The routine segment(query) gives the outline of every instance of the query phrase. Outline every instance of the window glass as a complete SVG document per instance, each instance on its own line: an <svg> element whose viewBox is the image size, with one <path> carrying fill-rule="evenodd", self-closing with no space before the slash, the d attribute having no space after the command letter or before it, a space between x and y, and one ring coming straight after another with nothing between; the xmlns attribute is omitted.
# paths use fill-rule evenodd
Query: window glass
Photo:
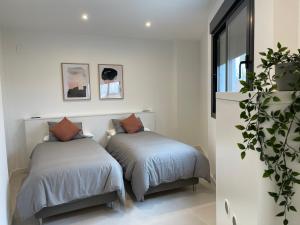
<svg viewBox="0 0 300 225"><path fill-rule="evenodd" d="M236 15L231 18L228 23L228 76L227 85L228 87L227 92L238 92L240 89L240 80L246 80L245 73L245 65L241 64L240 63L246 60L247 42L247 9L246 7ZM242 69L239 72L239 66Z"/></svg>
<svg viewBox="0 0 300 225"><path fill-rule="evenodd" d="M225 92L226 90L226 33L224 32L222 32L219 37L218 40L218 49L217 76L217 91L220 92Z"/></svg>
<svg viewBox="0 0 300 225"><path fill-rule="evenodd" d="M246 77L247 71L253 71L254 31L254 0L236 0L234 1L225 1L211 23L211 30L213 47L212 50L212 74L211 113L212 117L216 117L216 92L239 92L241 86L240 81L242 80L247 81Z"/></svg>

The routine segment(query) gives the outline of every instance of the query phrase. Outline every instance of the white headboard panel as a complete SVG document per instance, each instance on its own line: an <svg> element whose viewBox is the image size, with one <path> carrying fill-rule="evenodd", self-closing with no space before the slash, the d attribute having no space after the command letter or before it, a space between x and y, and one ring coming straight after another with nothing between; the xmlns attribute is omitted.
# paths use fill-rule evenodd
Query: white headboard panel
<svg viewBox="0 0 300 225"><path fill-rule="evenodd" d="M94 135L94 139L103 146L105 146L107 142L106 130L113 128L112 127L111 119L122 119L128 117L131 113L117 113L113 114L106 114L86 115L82 115L68 116L69 119L74 122L82 122L83 126L83 131L92 133ZM62 119L62 115L57 117L46 117L34 119L25 119L25 131L26 139L27 159L29 159L31 153L36 144L41 143L45 135L48 135L48 128L47 121L59 121ZM155 119L155 113L151 112L136 112L135 114L140 117L145 127L149 128L154 131L156 130Z"/></svg>

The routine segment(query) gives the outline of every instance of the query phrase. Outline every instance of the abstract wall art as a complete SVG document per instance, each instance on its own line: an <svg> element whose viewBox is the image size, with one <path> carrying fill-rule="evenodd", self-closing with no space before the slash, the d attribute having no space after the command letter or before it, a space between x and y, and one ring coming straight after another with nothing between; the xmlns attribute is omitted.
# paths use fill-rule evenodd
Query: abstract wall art
<svg viewBox="0 0 300 225"><path fill-rule="evenodd" d="M90 83L89 64L73 63L62 63L61 66L62 73L63 89L63 97L65 101L80 100L90 100L91 98Z"/></svg>
<svg viewBox="0 0 300 225"><path fill-rule="evenodd" d="M99 64L98 66L99 86L100 98L101 100L110 99L123 99L124 97L123 76L123 65L107 64Z"/></svg>

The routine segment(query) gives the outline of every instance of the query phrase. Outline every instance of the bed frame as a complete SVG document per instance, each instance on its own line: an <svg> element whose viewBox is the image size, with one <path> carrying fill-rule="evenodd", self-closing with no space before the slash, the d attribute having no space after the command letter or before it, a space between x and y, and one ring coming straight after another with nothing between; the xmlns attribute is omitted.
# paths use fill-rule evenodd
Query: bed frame
<svg viewBox="0 0 300 225"><path fill-rule="evenodd" d="M113 192L109 193L103 194L79 200L51 207L44 208L34 215L36 219L38 219L40 225L42 225L44 219L54 216L82 209L101 205L105 204L109 204L109 207L114 207L114 202L118 200L118 196L117 192ZM195 191L195 185L199 183L199 178L194 177L189 179L181 179L174 182L164 183L154 187L150 187L148 191L146 192L145 197L156 193L180 188L193 185L193 191Z"/></svg>
<svg viewBox="0 0 300 225"><path fill-rule="evenodd" d="M146 192L145 196L160 192L166 191L169 190L181 188L186 186L190 186L193 185L193 191L195 191L195 185L199 183L199 178L198 178L192 177L194 178L186 179L181 179L174 182L160 184L160 185L154 187L150 187L148 191Z"/></svg>
<svg viewBox="0 0 300 225"><path fill-rule="evenodd" d="M114 202L118 200L118 196L117 192L111 192L109 193L103 194L91 197L84 199L74 201L51 207L48 207L44 208L37 213L35 214L35 218L38 219L40 225L44 224L43 223L43 219L54 216L82 209L101 205L106 204L108 204L112 209L114 206Z"/></svg>
<svg viewBox="0 0 300 225"><path fill-rule="evenodd" d="M163 183L157 186L151 187L149 187L148 191L145 193L144 198L153 194L166 191L177 189L189 186L193 186L193 191L197 190L196 189L196 186L199 182L199 178L193 177L194 178L184 179L180 179L176 181L167 183ZM136 199L134 194L132 190L131 181L125 180L123 181L125 182L127 191L129 191L130 195Z"/></svg>

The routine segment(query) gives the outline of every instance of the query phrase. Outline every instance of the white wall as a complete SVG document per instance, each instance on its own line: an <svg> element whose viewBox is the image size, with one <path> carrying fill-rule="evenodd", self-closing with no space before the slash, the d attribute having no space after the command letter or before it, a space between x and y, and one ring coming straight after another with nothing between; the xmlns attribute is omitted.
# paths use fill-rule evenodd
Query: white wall
<svg viewBox="0 0 300 225"><path fill-rule="evenodd" d="M215 158L210 154L212 153L211 149L208 145L209 132L208 128L209 118L210 109L208 103L208 99L210 95L208 89L209 89L209 85L208 66L208 59L209 61L208 54L208 40L205 35L205 37L201 39L200 46L200 60L201 58L200 67L200 76L201 80L200 84L201 98L201 114L200 112L203 129L201 132L204 136L204 141L203 139L201 148L202 147L208 155L212 169L213 175L214 173L215 167L213 158Z"/></svg>
<svg viewBox="0 0 300 225"><path fill-rule="evenodd" d="M157 130L165 135L175 136L177 124L177 117L176 113L177 105L175 76L173 72L173 41L156 41L97 37L99 36L82 36L67 34L63 35L58 34L6 31L4 35L4 48L5 55L4 59L6 71L4 79L4 95L7 142L10 169L22 168L26 167L23 160L25 148L24 124L22 119L36 115L55 114L112 112L135 111L150 107L157 113ZM90 72L92 100L83 102L64 102L62 98L62 90L60 66L60 62L69 62L90 63ZM124 64L124 78L125 100L103 101L99 100L98 90L97 63Z"/></svg>
<svg viewBox="0 0 300 225"><path fill-rule="evenodd" d="M218 114L222 113L221 122L217 126L218 139L215 138L216 128L215 120L210 118L210 113L208 113L208 148L211 162L215 162L215 156L216 152L215 143L218 142L218 163L216 166L218 171L217 182L217 216L218 214L217 225L223 225L232 224L231 217L226 216L224 212L224 202L225 198L230 198L232 208L238 219L238 224L275 224L273 220L276 220L279 225L283 223L274 217L275 214L273 210L274 202L266 193L271 190L271 186L268 180L261 179L261 173L257 173L264 165L257 161L257 156L250 153L245 162L240 160L239 153L234 151L234 144L238 139L237 132L234 127L238 120L238 112L233 107L232 101L224 104L222 109L217 109ZM258 52L265 51L268 47L275 48L278 41L294 50L297 48L297 38L298 40L298 48L300 43L298 35L300 31L299 22L299 1L263 0L255 0L255 67L261 63ZM208 94L207 103L210 106L211 46L211 40L208 28L201 41L202 49L206 46L208 62L207 65ZM208 21L208 27L210 22L223 0L219 0L212 5L211 15ZM253 171L246 169L253 164L257 170ZM250 188L249 190L249 183L257 184ZM293 219L294 224L300 219ZM245 173L247 178L243 180ZM250 191L250 195L244 195ZM202 68L204 74L206 69ZM249 210L254 213L249 214ZM287 13L290 17L286 18ZM295 217L300 214L294 214ZM219 128L224 125L223 129Z"/></svg>
<svg viewBox="0 0 300 225"><path fill-rule="evenodd" d="M217 225L231 225L232 215L236 215L238 224L247 225L258 225L258 208L260 207L258 199L259 193L261 193L260 186L260 181L263 164L259 159L256 152L249 152L244 160L241 160L240 153L236 148L236 144L241 138L241 134L234 126L241 123L239 117L240 111L238 101L245 97L234 93L232 98L227 97L228 93L223 93L217 101L217 113L219 114L217 118L217 128L216 153L217 169L216 207L217 211L216 215ZM224 205L226 199L228 200L230 207L230 215L226 214ZM266 222L264 225L272 225ZM256 169L249 170L249 167Z"/></svg>
<svg viewBox="0 0 300 225"><path fill-rule="evenodd" d="M217 101L217 112L220 114L217 118L217 179L217 225L230 225L232 216L236 215L238 224L249 225L281 225L283 218L274 216L282 210L267 193L275 191L276 186L272 180L262 178L262 175L267 166L259 160L259 153L252 151L248 151L245 159L241 160L239 151L235 144L242 141L242 134L234 126L241 123L239 116L240 113L239 102L247 97L237 93L219 93ZM281 104L270 105L272 110L283 109L291 102L290 97L290 93L282 92L277 94L281 100ZM295 184L295 195L293 199L293 204L298 210L300 206L300 187ZM300 214L291 212L288 216L290 225L299 225ZM230 204L230 216L226 215L224 205L224 199L228 199ZM300 166L297 162L289 164L294 170L299 171ZM289 141L290 146L300 146L295 142ZM231 135L224 135L225 133Z"/></svg>
<svg viewBox="0 0 300 225"><path fill-rule="evenodd" d="M288 0L290 1L275 0L274 3L274 35L275 41L279 41L284 45L286 45L290 48L292 52L296 52L299 46L298 45L298 38L299 33L298 30L300 21L299 18L299 4L300 6L299 0ZM286 16L281 16L283 15L288 15Z"/></svg>
<svg viewBox="0 0 300 225"><path fill-rule="evenodd" d="M298 47L300 50L300 3L298 3Z"/></svg>
<svg viewBox="0 0 300 225"><path fill-rule="evenodd" d="M205 147L203 143L206 143L207 133L207 127L206 120L202 120L203 110L207 107L202 104L203 100L202 79L200 71L201 67L200 62L200 41L175 41L175 61L177 77L177 81L178 113L178 138L184 142L195 146L199 146L205 150Z"/></svg>
<svg viewBox="0 0 300 225"><path fill-rule="evenodd" d="M211 4L211 8L208 14L207 28L202 37L201 42L201 68L202 86L201 86L205 93L202 95L204 96L203 101L201 104L205 106L206 110L203 111L204 118L202 118L203 121L207 121L207 137L206 142L204 145L210 161L211 169L211 173L214 178L216 178L216 120L211 117L211 43L211 38L209 30L209 26L210 22L219 8L223 2L223 0L214 0Z"/></svg>
<svg viewBox="0 0 300 225"><path fill-rule="evenodd" d="M0 224L3 225L8 225L9 223L9 203L8 205L9 199L9 181L7 163L7 157L5 140L4 121L3 115L2 94L2 89L1 82L3 75L2 52L2 40L1 31L0 34Z"/></svg>
<svg viewBox="0 0 300 225"><path fill-rule="evenodd" d="M285 1L279 0L255 0L255 66L257 66L261 63L258 52L264 51L269 47L276 47L277 42L279 41L290 47L293 50L300 47L300 14L299 16L300 8L300 4L298 0ZM209 24L223 2L223 0L212 1L207 23L207 29L204 33L201 40L201 49L202 53L201 60L202 67L201 68L201 76L206 77L206 81L207 87L202 87L206 89L207 97L204 104L207 105L208 110L206 120L207 118L208 129L207 133L208 137L207 141L205 145L207 149L212 167L212 172L215 176L215 169L216 129L216 121L210 116L211 108L211 37L209 31ZM290 16L282 16L287 14Z"/></svg>
<svg viewBox="0 0 300 225"><path fill-rule="evenodd" d="M272 48L276 46L276 42L274 38L274 0L266 0L262 1L256 0L255 3L255 24L254 51L255 53L254 58L255 56L254 61L255 68L260 64L261 64L260 58L258 54L259 52L266 51L267 48Z"/></svg>
<svg viewBox="0 0 300 225"><path fill-rule="evenodd" d="M300 4L299 0L291 0L287 1L277 0L268 0L262 1L256 0L255 5L255 66L258 66L261 62L259 57L258 52L264 51L268 48L276 48L277 43L280 42L285 46L287 46L294 53L300 46Z"/></svg>
<svg viewBox="0 0 300 225"><path fill-rule="evenodd" d="M203 139L199 132L201 125L199 117L201 103L199 87L200 65L200 42L194 41L185 41L179 42L156 40L149 40L118 38L65 34L53 34L47 33L6 30L4 34L4 50L5 54L4 61L6 73L4 79L4 95L5 117L9 165L10 171L20 168L26 168L25 151L24 118L39 115L48 115L86 113L118 112L137 111L146 108L150 108L157 114L157 131L163 134L177 138L191 144L200 145ZM62 62L90 63L92 101L64 102L62 98L62 90L60 64ZM124 64L124 78L125 100L99 101L98 88L97 63ZM188 126L193 125L193 121L198 121L197 126L189 128ZM178 115L178 109L180 113L180 123Z"/></svg>

